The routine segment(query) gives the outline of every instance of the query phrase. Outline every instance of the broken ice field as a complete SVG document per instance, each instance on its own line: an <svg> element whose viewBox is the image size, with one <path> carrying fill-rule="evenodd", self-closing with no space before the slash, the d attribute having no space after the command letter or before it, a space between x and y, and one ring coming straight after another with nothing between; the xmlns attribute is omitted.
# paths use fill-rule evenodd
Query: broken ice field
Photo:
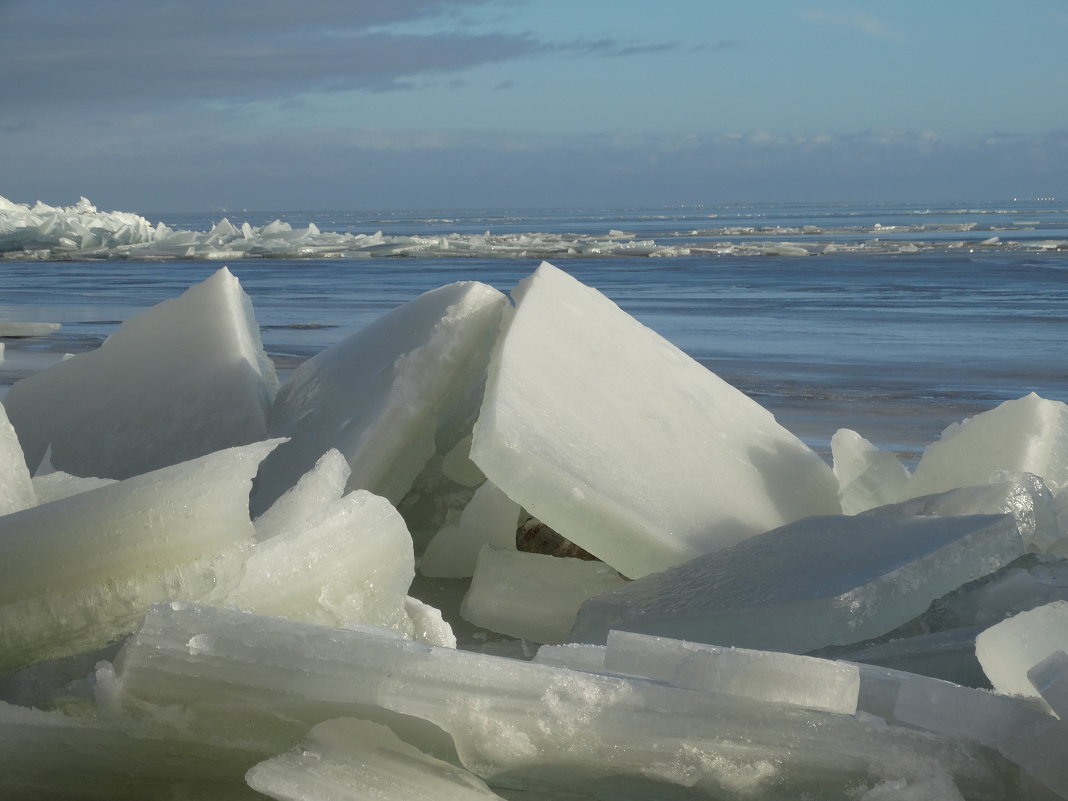
<svg viewBox="0 0 1068 801"><path fill-rule="evenodd" d="M103 345L15 382L0 407L0 788L4 799L281 799L288 801L355 799L798 799L976 801L1068 799L1068 404L1028 394L949 427L911 470L853 430L834 433L830 465L757 403L565 271L545 262L506 294L476 281L453 283L412 298L299 365L280 383L262 344L252 303L227 269L125 322Z"/></svg>

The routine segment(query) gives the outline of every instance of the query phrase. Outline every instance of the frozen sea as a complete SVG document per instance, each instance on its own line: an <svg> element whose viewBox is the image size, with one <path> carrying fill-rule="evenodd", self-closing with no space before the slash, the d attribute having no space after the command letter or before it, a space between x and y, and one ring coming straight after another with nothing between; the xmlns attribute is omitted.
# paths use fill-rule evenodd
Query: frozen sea
<svg viewBox="0 0 1068 801"><path fill-rule="evenodd" d="M417 294L455 280L480 280L506 291L545 258L593 287L775 413L780 421L825 455L835 429L848 427L911 462L948 424L1031 392L1068 402L1068 209L1052 200L1014 201L997 204L814 204L517 211L273 212L209 211L199 214L137 213L176 232L200 232L205 243L222 218L256 231L278 219L296 231L382 236L366 245L293 251L297 258L263 250L201 249L192 258L160 257L128 250L15 248L10 232L0 265L0 320L60 322L63 328L48 337L9 339L0 369L0 395L16 379L71 353L97 347L126 317L177 294L226 264L239 278L254 304L266 348L283 372Z"/></svg>

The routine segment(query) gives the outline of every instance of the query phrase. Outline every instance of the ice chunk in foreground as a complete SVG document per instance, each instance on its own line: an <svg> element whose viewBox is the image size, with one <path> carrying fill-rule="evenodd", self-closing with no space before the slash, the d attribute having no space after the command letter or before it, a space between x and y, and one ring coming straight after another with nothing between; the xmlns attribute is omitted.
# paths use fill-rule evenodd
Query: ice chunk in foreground
<svg viewBox="0 0 1068 801"><path fill-rule="evenodd" d="M580 610L571 639L593 643L604 642L611 628L714 644L802 654L831 644L846 644L884 634L923 612L931 601L965 583L1000 568L1022 554L1025 548L1012 517L1007 515L946 517L862 518L847 516L811 517L744 541L729 549L699 557L683 565L641 579L587 601Z"/></svg>
<svg viewBox="0 0 1068 801"><path fill-rule="evenodd" d="M602 562L550 556L497 548L487 545L480 552L471 585L461 607L461 617L479 626L515 637L542 643L566 642L580 605L591 597L623 585L625 581L615 570Z"/></svg>
<svg viewBox="0 0 1068 801"><path fill-rule="evenodd" d="M30 473L27 467L21 446L16 434L7 417L4 405L0 403L0 516L36 505L37 499Z"/></svg>
<svg viewBox="0 0 1068 801"><path fill-rule="evenodd" d="M429 646L363 631L347 631L193 605L170 604L155 607L117 659L118 685L111 708L179 721L184 737L200 732L220 741L291 741L302 721L317 722L336 717L358 717L388 725L404 741L435 757L451 741L462 766L489 783L524 789L556 789L642 799L671 798L688 787L692 797L748 797L763 793L768 797L828 796L824 789L866 785L941 769L966 792L994 798L1007 793L1005 765L961 743L868 719L714 693L683 690L647 681L588 674L546 665Z"/></svg>
<svg viewBox="0 0 1068 801"><path fill-rule="evenodd" d="M250 787L279 801L412 801L419 799L430 801L474 801L500 798L478 777L463 769L428 755L401 740L387 726L353 718L340 718L317 724L297 748L255 766L247 772L246 780Z"/></svg>
<svg viewBox="0 0 1068 801"><path fill-rule="evenodd" d="M252 306L235 277L225 268L180 295L127 320L99 349L72 357L15 383L5 397L8 414L23 446L27 463L35 468L51 445L51 462L57 469L80 476L126 478L226 448L265 439L267 410L277 387L274 369L262 348Z"/></svg>
<svg viewBox="0 0 1068 801"><path fill-rule="evenodd" d="M513 291L517 307L491 364L485 399L474 432L471 458L496 485L537 518L630 578L664 569L804 516L838 512L837 481L818 456L776 422L770 413L620 309L605 296L545 262Z"/></svg>
<svg viewBox="0 0 1068 801"><path fill-rule="evenodd" d="M908 478L908 472L893 453L882 451L856 432L848 429L839 429L830 440L835 474L839 482L839 494L844 514L854 514L879 506L897 501Z"/></svg>
<svg viewBox="0 0 1068 801"><path fill-rule="evenodd" d="M1000 693L1035 698L1042 698L1028 677L1028 671L1057 651L1068 650L1068 601L1056 601L1016 615L985 630L976 638L976 654L993 687Z"/></svg>
<svg viewBox="0 0 1068 801"><path fill-rule="evenodd" d="M435 435L456 415L463 415L472 391L480 387L506 299L499 291L478 282L460 282L432 290L388 313L346 339L311 358L292 373L280 391L271 412L270 431L292 439L264 463L253 499L253 511L261 512L290 487L331 447L340 450L353 470L345 489L366 489L397 503L407 492L427 461L440 449L448 452L457 442L438 442Z"/></svg>
<svg viewBox="0 0 1068 801"><path fill-rule="evenodd" d="M770 703L780 703L850 715L856 713L860 683L859 669L856 665L794 654L715 646L612 630L608 635L603 667L607 672L644 677L666 682L680 688L737 695Z"/></svg>
<svg viewBox="0 0 1068 801"><path fill-rule="evenodd" d="M963 487L989 483L999 471L1032 473L1042 478L1050 488L1058 489L1068 481L1068 406L1064 402L1043 399L1033 392L1024 397L1004 402L993 409L946 428L940 440L929 445L905 487L904 498L915 497Z"/></svg>
<svg viewBox="0 0 1068 801"><path fill-rule="evenodd" d="M252 542L253 530L247 511L248 495L258 464L278 442L268 441L222 451L0 518L0 673L40 660L95 649L132 630L148 605L167 599L204 599L229 589L237 580L244 549Z"/></svg>

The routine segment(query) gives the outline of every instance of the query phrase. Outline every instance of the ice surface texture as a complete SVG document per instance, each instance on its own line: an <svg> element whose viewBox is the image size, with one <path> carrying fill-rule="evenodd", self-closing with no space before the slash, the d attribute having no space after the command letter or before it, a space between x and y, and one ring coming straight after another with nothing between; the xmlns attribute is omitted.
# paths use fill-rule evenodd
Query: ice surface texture
<svg viewBox="0 0 1068 801"><path fill-rule="evenodd" d="M483 407L475 427L471 457L493 483L537 518L630 578L654 572L805 516L838 512L837 482L829 468L807 446L776 423L771 414L629 315L600 293L545 262L512 292L517 307L492 361Z"/></svg>
<svg viewBox="0 0 1068 801"><path fill-rule="evenodd" d="M180 295L127 320L100 348L70 358L17 382L5 396L5 406L32 469L36 469L50 445L53 467L78 476L124 479L225 448L265 439L267 412L277 388L276 372L263 350L252 306L235 277L225 268Z"/></svg>
<svg viewBox="0 0 1068 801"><path fill-rule="evenodd" d="M0 403L0 516L32 506L37 503L37 497L18 437L7 417L4 406Z"/></svg>
<svg viewBox="0 0 1068 801"><path fill-rule="evenodd" d="M612 628L715 644L800 653L833 644L847 644L882 634L922 613L931 601L971 580L992 572L1024 553L1026 547L1010 515L942 517L867 518L828 516L805 519L744 541L726 550L709 554L587 601L580 610L571 638L579 642L603 643Z"/></svg>

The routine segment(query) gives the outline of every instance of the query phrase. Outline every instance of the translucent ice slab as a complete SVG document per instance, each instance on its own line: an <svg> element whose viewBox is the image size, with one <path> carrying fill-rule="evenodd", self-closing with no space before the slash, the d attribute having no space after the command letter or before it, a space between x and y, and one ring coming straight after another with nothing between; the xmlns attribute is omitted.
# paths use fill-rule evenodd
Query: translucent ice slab
<svg viewBox="0 0 1068 801"><path fill-rule="evenodd" d="M246 505L253 477L260 461L278 442L270 441L225 450L0 518L0 672L42 659L92 650L133 629L146 608L154 602L172 598L203 599L227 591L238 579L241 558L254 536Z"/></svg>
<svg viewBox="0 0 1068 801"><path fill-rule="evenodd" d="M352 471L345 489L366 489L398 503L438 447L447 451L457 443L437 441L438 430L467 413L465 404L478 407L470 393L480 387L506 299L499 291L478 282L460 282L432 290L386 314L348 338L303 363L285 382L271 411L270 430L291 439L276 455L265 461L252 502L255 513L262 512L301 477L331 447L344 454ZM458 431L457 441L470 431Z"/></svg>
<svg viewBox="0 0 1068 801"><path fill-rule="evenodd" d="M263 350L251 303L232 274L224 268L202 283L126 321L99 349L74 356L17 382L9 391L4 402L32 470L36 468L50 445L54 468L80 476L126 478L229 447L265 439L267 411L278 385L273 366Z"/></svg>
<svg viewBox="0 0 1068 801"><path fill-rule="evenodd" d="M839 495L844 514L856 514L870 508L898 501L908 477L908 472L894 454L888 451L882 451L854 431L840 428L832 437L831 444L835 475L839 482Z"/></svg>
<svg viewBox="0 0 1068 801"><path fill-rule="evenodd" d="M1068 405L1059 401L1047 400L1033 393L1019 399L1004 402L995 408L947 428L938 441L928 446L905 488L904 497L915 497L957 488L988 483L1001 471L1032 473L1042 478L1050 488L1058 489L1068 481Z"/></svg>
<svg viewBox="0 0 1068 801"><path fill-rule="evenodd" d="M700 557L678 567L636 581L586 602L580 610L571 638L580 642L603 643L611 628L715 644L799 653L834 644L847 644L884 634L923 612L934 599L963 584L1002 567L1024 552L1025 546L1011 515L952 517L872 517L829 516L809 518L751 538L725 550Z"/></svg>
<svg viewBox="0 0 1068 801"><path fill-rule="evenodd" d="M1040 695L1028 677L1028 671L1057 651L1068 650L1068 601L1055 601L1009 618L983 631L976 639L976 654L993 687L1001 693L1041 699Z"/></svg>
<svg viewBox="0 0 1068 801"><path fill-rule="evenodd" d="M37 503L37 497L33 486L30 472L27 467L22 449L16 434L7 417L4 406L0 403L0 516L33 506Z"/></svg>
<svg viewBox="0 0 1068 801"><path fill-rule="evenodd" d="M1068 653L1061 650L1053 653L1032 667L1028 672L1028 678L1039 694L1054 713L1063 721L1068 721Z"/></svg>
<svg viewBox="0 0 1068 801"><path fill-rule="evenodd" d="M474 434L471 458L496 485L538 519L629 577L641 576L727 546L800 517L840 511L835 476L813 451L776 423L770 413L627 314L600 293L546 262L512 291L517 307L492 362L486 395Z"/></svg>

